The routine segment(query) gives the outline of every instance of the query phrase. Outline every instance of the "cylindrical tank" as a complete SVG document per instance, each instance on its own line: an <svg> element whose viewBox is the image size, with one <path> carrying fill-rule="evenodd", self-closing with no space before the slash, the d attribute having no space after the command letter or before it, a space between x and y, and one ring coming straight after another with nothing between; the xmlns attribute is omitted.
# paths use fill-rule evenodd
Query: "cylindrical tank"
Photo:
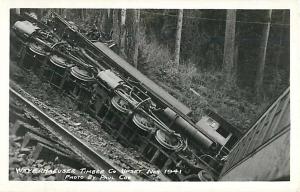
<svg viewBox="0 0 300 192"><path fill-rule="evenodd" d="M170 120L175 121L174 123L188 133L190 137L194 139L195 141L200 143L204 145L205 147L210 148L208 147L212 147L216 144L213 141L203 134L196 128L191 124L181 117L176 114L172 109L168 108L167 107L164 111L164 113Z"/></svg>
<svg viewBox="0 0 300 192"><path fill-rule="evenodd" d="M98 78L99 78L104 81L107 85L113 89L115 89L123 80L110 70L103 70L105 71L100 71L98 74Z"/></svg>
<svg viewBox="0 0 300 192"><path fill-rule="evenodd" d="M32 22L26 21L17 21L14 25L13 27L18 33L23 35L28 36L30 35L38 29L39 28L31 23Z"/></svg>

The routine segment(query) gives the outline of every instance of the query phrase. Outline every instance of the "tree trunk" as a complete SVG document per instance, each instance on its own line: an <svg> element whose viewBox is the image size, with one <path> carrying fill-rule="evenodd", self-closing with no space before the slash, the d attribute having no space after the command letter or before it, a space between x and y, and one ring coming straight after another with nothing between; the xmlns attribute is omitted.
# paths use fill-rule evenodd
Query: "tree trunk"
<svg viewBox="0 0 300 192"><path fill-rule="evenodd" d="M106 35L110 34L112 27L112 20L111 13L110 9L104 9L103 12L102 20L103 24L102 26L102 30Z"/></svg>
<svg viewBox="0 0 300 192"><path fill-rule="evenodd" d="M168 17L166 16L168 13L168 9L164 9L162 15L163 13L162 18L162 26L160 30L161 36L160 34L161 40L164 40L166 35L165 34L167 33L165 33L167 26Z"/></svg>
<svg viewBox="0 0 300 192"><path fill-rule="evenodd" d="M236 10L227 10L226 22L225 35L224 49L223 60L223 71L225 74L225 82L227 85L231 85L235 82L234 79L234 73L235 75L234 68L235 48L235 38L236 18Z"/></svg>
<svg viewBox="0 0 300 192"><path fill-rule="evenodd" d="M21 11L20 12L20 8L16 8L16 14L19 15L20 15Z"/></svg>
<svg viewBox="0 0 300 192"><path fill-rule="evenodd" d="M268 42L270 27L271 22L272 10L269 10L267 14L267 24L264 25L262 33L262 36L259 55L259 59L257 69L255 85L256 96L258 99L261 98L263 91L263 84L264 72L266 56L267 50Z"/></svg>
<svg viewBox="0 0 300 192"><path fill-rule="evenodd" d="M100 25L100 30L103 32L105 32L106 25L107 19L107 10L105 9L101 9Z"/></svg>
<svg viewBox="0 0 300 192"><path fill-rule="evenodd" d="M102 10L97 10L95 14L95 17L93 25L94 24L95 24L97 28L97 29L101 31L102 30L101 26L102 27L101 23L102 19Z"/></svg>
<svg viewBox="0 0 300 192"><path fill-rule="evenodd" d="M180 53L181 34L182 30L183 14L183 9L179 9L178 12L177 28L176 31L175 48L174 55L174 61L177 67L179 67Z"/></svg>
<svg viewBox="0 0 300 192"><path fill-rule="evenodd" d="M85 21L85 9L81 9L81 20L84 21Z"/></svg>
<svg viewBox="0 0 300 192"><path fill-rule="evenodd" d="M116 42L120 42L120 24L119 9L114 9L113 12L113 30L112 39Z"/></svg>
<svg viewBox="0 0 300 192"><path fill-rule="evenodd" d="M140 10L138 9L137 8L134 12L134 50L133 59L133 63L136 68L138 67L138 54L139 44L140 36L139 32L140 33L139 29L140 15Z"/></svg>
<svg viewBox="0 0 300 192"><path fill-rule="evenodd" d="M65 20L67 17L67 9L63 9L63 14L62 15Z"/></svg>
<svg viewBox="0 0 300 192"><path fill-rule="evenodd" d="M232 73L233 77L232 79L234 84L238 83L237 82L238 65L239 53L239 42L236 41L235 43L234 58L233 75Z"/></svg>
<svg viewBox="0 0 300 192"><path fill-rule="evenodd" d="M105 33L109 36L107 37L111 38L113 26L113 11L111 9L107 9L107 19Z"/></svg>
<svg viewBox="0 0 300 192"><path fill-rule="evenodd" d="M282 39L284 35L284 27L282 27L280 31L279 39L279 43L277 52L275 60L274 74L273 78L274 78L273 82L274 86L273 84L274 89L272 91L277 89L279 82L280 75L279 72L279 67L281 59L282 51L283 50L282 43ZM281 23L284 23L285 21L285 16L286 18L285 13L286 13L283 9L282 14L282 18Z"/></svg>
<svg viewBox="0 0 300 192"><path fill-rule="evenodd" d="M119 41L120 49L120 54L125 58L126 58L125 49L126 32L126 28L125 24L126 20L126 9L122 9L121 12L121 16L120 31L120 43Z"/></svg>

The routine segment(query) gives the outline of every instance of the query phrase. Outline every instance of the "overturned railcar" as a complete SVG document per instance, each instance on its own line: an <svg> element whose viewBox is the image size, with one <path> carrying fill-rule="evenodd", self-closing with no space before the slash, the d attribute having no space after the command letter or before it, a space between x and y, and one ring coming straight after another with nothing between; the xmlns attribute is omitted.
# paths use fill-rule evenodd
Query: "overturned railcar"
<svg viewBox="0 0 300 192"><path fill-rule="evenodd" d="M241 138L228 155L228 157L219 178L222 181L290 181L290 91L288 87L270 106L265 112L253 125L245 135Z"/></svg>
<svg viewBox="0 0 300 192"><path fill-rule="evenodd" d="M240 132L218 115L211 111L198 122L193 122L189 116L191 110L164 90L115 53L103 42L92 42L87 37L80 33L75 25L65 20L55 13L51 13L43 23L25 14L23 15L16 15L11 23L11 54L18 56L18 65L25 70L32 70L43 80L48 82L53 86L75 101L81 109L89 113L124 145L136 148L151 163L157 166L164 173L169 170L176 170L177 174L169 175L170 179L177 181L192 180L200 181L217 180L222 169L226 158L232 148L241 136Z"/></svg>

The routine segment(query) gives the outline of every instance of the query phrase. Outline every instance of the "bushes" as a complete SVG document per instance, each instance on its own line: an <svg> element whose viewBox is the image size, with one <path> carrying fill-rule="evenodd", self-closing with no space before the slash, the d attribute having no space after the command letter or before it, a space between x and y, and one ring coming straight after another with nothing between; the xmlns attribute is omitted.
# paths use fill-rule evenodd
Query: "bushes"
<svg viewBox="0 0 300 192"><path fill-rule="evenodd" d="M195 121L199 120L202 115L204 115L204 111L209 108L215 111L224 118L242 131L246 131L267 105L262 103L258 104L255 103L250 100L252 94L250 90L244 90L234 86L224 86L223 81L223 73L219 71L198 70L193 63L183 61L178 69L172 59L172 55L168 47L160 44L156 41L146 41L144 37L141 43L141 55L140 70L150 78L167 90L173 96L185 104L193 110L192 119Z"/></svg>

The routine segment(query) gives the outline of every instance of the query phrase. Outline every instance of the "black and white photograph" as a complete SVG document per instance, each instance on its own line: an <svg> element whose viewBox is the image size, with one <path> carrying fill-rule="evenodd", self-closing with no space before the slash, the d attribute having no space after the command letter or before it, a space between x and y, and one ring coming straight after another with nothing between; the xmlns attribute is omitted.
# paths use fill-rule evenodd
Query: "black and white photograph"
<svg viewBox="0 0 300 192"><path fill-rule="evenodd" d="M2 156L0 163L0 191L73 191L128 191L132 192L145 191L165 192L228 191L298 191L300 180L299 130L300 96L299 86L300 58L300 3L296 0L280 1L261 0L229 1L171 1L165 0L149 2L140 0L110 1L85 0L41 2L35 0L25 1L3 1L0 6L1 76L1 117L0 152Z"/></svg>
<svg viewBox="0 0 300 192"><path fill-rule="evenodd" d="M9 180L18 181L229 181L290 181L290 175L290 48L290 9L265 10L225 9L75 9L60 8L52 9L15 8L10 10L9 135Z"/></svg>
<svg viewBox="0 0 300 192"><path fill-rule="evenodd" d="M9 94L9 156L9 180L14 181L190 181L196 182L217 181L290 181L290 9L121 9L13 8L10 11Z"/></svg>

